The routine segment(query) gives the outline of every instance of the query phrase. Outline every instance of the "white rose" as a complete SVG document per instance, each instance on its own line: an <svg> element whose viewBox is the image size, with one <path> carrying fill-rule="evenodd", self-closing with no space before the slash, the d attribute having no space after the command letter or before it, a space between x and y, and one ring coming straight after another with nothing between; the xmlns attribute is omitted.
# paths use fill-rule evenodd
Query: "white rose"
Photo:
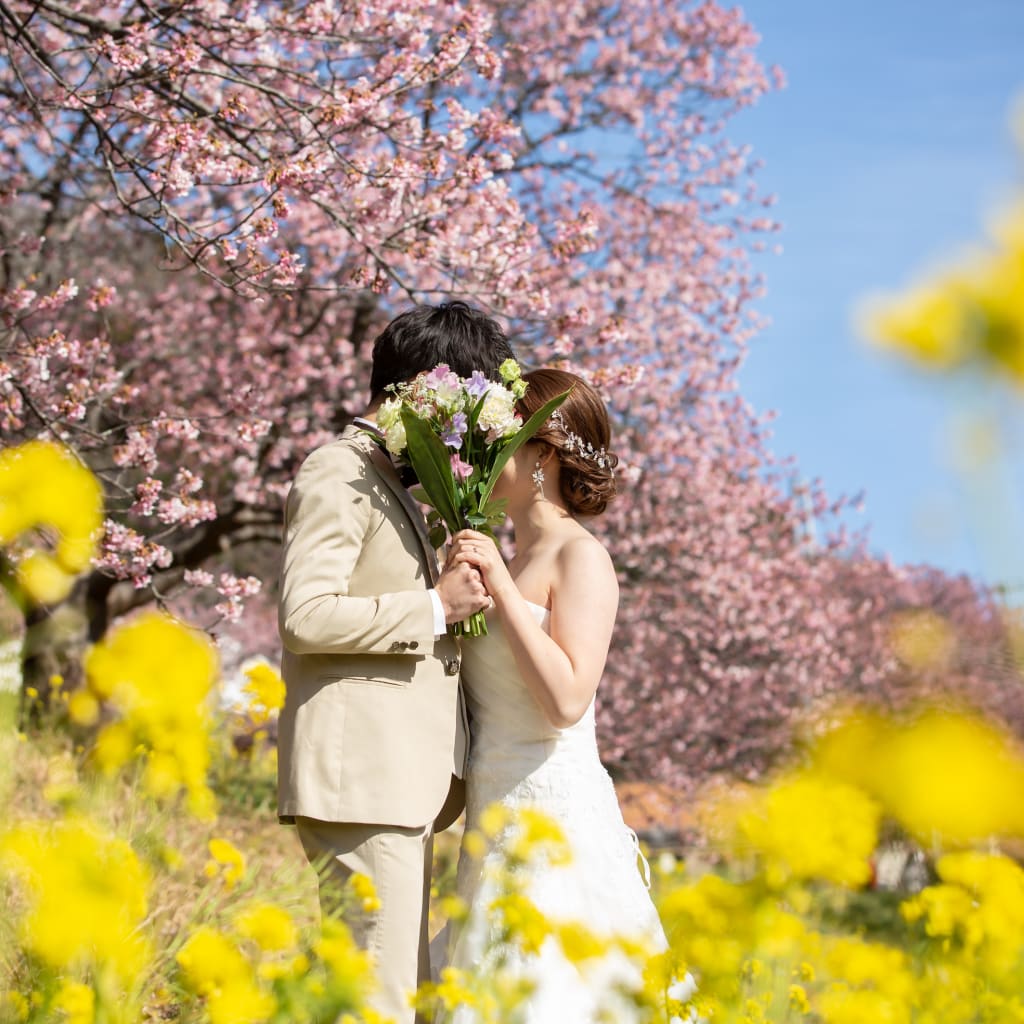
<svg viewBox="0 0 1024 1024"><path fill-rule="evenodd" d="M509 390L493 384L487 391L478 421L479 428L493 437L504 437L516 431L520 422L515 414L515 397Z"/></svg>

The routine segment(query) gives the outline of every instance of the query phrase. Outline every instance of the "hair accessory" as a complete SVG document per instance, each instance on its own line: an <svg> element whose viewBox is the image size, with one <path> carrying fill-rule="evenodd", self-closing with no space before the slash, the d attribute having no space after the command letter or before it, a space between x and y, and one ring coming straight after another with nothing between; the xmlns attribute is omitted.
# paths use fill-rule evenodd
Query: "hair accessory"
<svg viewBox="0 0 1024 1024"><path fill-rule="evenodd" d="M567 428L560 409L556 408L551 414L550 418L562 431L565 435L565 441L564 446L566 450L586 459L594 460L600 468L606 468L610 461L605 448L595 449L592 444L584 442L581 437Z"/></svg>

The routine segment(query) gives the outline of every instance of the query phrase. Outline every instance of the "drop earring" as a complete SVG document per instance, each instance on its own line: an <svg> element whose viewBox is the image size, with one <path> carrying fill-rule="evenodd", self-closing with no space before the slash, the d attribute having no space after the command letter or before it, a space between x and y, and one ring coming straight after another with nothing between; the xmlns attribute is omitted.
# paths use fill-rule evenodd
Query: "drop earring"
<svg viewBox="0 0 1024 1024"><path fill-rule="evenodd" d="M538 492L543 499L544 496L543 485L545 477L541 462L538 460L532 474L532 478Z"/></svg>

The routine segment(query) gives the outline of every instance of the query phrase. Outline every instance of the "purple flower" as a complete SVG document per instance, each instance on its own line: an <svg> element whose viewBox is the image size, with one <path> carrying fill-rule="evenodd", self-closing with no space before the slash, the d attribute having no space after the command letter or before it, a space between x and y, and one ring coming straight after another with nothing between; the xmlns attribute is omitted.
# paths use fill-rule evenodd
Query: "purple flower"
<svg viewBox="0 0 1024 1024"><path fill-rule="evenodd" d="M474 370L468 382L465 386L466 391L473 399L478 400L486 391L489 385L487 377L480 370Z"/></svg>
<svg viewBox="0 0 1024 1024"><path fill-rule="evenodd" d="M451 469L457 481L464 481L470 477L474 469L470 464L463 461L458 453L456 452L451 455Z"/></svg>
<svg viewBox="0 0 1024 1024"><path fill-rule="evenodd" d="M444 444L457 450L461 447L463 437L468 427L468 419L465 413L459 411L453 415L447 429L441 434Z"/></svg>

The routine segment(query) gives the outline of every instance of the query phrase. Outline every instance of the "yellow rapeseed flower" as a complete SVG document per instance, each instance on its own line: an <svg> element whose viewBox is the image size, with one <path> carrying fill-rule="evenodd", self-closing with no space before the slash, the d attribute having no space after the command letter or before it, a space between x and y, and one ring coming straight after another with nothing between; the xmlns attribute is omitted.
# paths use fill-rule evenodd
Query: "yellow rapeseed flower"
<svg viewBox="0 0 1024 1024"><path fill-rule="evenodd" d="M9 546L17 542L23 555L17 571L19 582L32 599L41 603L54 603L66 597L76 576L88 566L95 550L97 532L102 524L103 497L101 487L94 475L61 446L45 441L33 441L0 451L0 544ZM53 534L56 541L45 549L39 548L29 535L38 529Z"/></svg>
<svg viewBox="0 0 1024 1024"><path fill-rule="evenodd" d="M944 885L923 890L918 900L937 889L943 894L960 889L966 898L958 901L953 912L948 911L949 897L945 906L937 897L926 903L927 921L936 935L940 925L955 928L967 947L979 951L986 971L1003 974L1024 968L1021 961L1024 954L1024 868L1005 855L974 852L945 854L937 862L936 869ZM939 917L939 910L948 912L952 922Z"/></svg>
<svg viewBox="0 0 1024 1024"><path fill-rule="evenodd" d="M447 1011L453 1010L461 1006L473 1006L476 1002L476 996L473 986L473 976L459 969L451 967L446 967L441 970L440 980L433 988L433 993Z"/></svg>
<svg viewBox="0 0 1024 1024"><path fill-rule="evenodd" d="M246 870L246 861L243 853L227 840L217 837L209 839L208 848L211 860L206 863L205 872L209 878L221 874L228 889L233 888L235 884L243 878Z"/></svg>
<svg viewBox="0 0 1024 1024"><path fill-rule="evenodd" d="M974 914L974 902L970 894L960 887L951 885L934 885L924 889L915 896L905 901L900 908L903 918L909 922L922 920L927 934L933 937L950 938L959 932L966 933Z"/></svg>
<svg viewBox="0 0 1024 1024"><path fill-rule="evenodd" d="M535 857L543 857L547 863L564 865L571 861L571 851L564 832L556 820L549 815L532 807L525 806L518 809L513 818L516 832L515 838L510 844L508 852L514 860L529 861Z"/></svg>
<svg viewBox="0 0 1024 1024"><path fill-rule="evenodd" d="M887 720L872 714L856 715L822 739L815 757L820 770L863 788L908 830L924 843L968 844L994 836L1024 836L1024 753L1009 732L970 714L928 708L905 721Z"/></svg>
<svg viewBox="0 0 1024 1024"><path fill-rule="evenodd" d="M741 1020L743 1024L769 1024L763 1003L757 999L753 998L747 998L744 1002L742 1010L743 1014Z"/></svg>
<svg viewBox="0 0 1024 1024"><path fill-rule="evenodd" d="M566 958L573 963L579 963L585 960L601 957L608 951L609 943L591 930L576 922L559 923L554 930Z"/></svg>
<svg viewBox="0 0 1024 1024"><path fill-rule="evenodd" d="M503 805L499 803L493 803L484 809L480 816L480 831L488 838L493 839L508 825L511 816L509 810Z"/></svg>
<svg viewBox="0 0 1024 1024"><path fill-rule="evenodd" d="M232 982L209 993L206 998L206 1012L210 1019L210 1024L256 1024L272 1016L278 1008L278 1002L271 993L263 990L253 976Z"/></svg>
<svg viewBox="0 0 1024 1024"><path fill-rule="evenodd" d="M297 929L290 915L280 907L265 902L248 907L234 916L233 923L238 934L253 941L264 951L279 951L294 948L298 937Z"/></svg>
<svg viewBox="0 0 1024 1024"><path fill-rule="evenodd" d="M59 561L42 551L33 551L18 562L16 572L17 579L22 588L37 604L48 605L57 604L68 596L75 577L64 570Z"/></svg>
<svg viewBox="0 0 1024 1024"><path fill-rule="evenodd" d="M764 972L764 962L756 958L745 960L741 967L741 972L744 978L750 980L755 980L760 977Z"/></svg>
<svg viewBox="0 0 1024 1024"><path fill-rule="evenodd" d="M100 705L94 694L83 688L73 691L68 700L68 712L71 719L75 724L86 727L91 727L98 722L100 714Z"/></svg>
<svg viewBox="0 0 1024 1024"><path fill-rule="evenodd" d="M314 944L314 952L330 971L332 986L336 989L347 990L352 1004L360 1006L373 983L372 965L369 955L357 946L349 930L343 922L330 918L323 920L321 935Z"/></svg>
<svg viewBox="0 0 1024 1024"><path fill-rule="evenodd" d="M935 280L923 280L899 295L873 298L867 301L860 312L861 330L872 342L907 354L925 365L946 369L958 365L967 358L970 352L968 341L968 324L957 279L949 275Z"/></svg>
<svg viewBox="0 0 1024 1024"><path fill-rule="evenodd" d="M779 888L794 879L821 879L848 886L862 886L870 877L869 859L876 845L881 811L877 804L860 790L841 781L813 773L800 773L781 778L767 789L754 792L742 803L737 819L737 837L741 845L752 849L763 859L766 881Z"/></svg>
<svg viewBox="0 0 1024 1024"><path fill-rule="evenodd" d="M301 978L308 974L310 967L309 958L304 954L300 953L284 961L269 961L260 963L257 968L257 974L262 980L273 981L279 979Z"/></svg>
<svg viewBox="0 0 1024 1024"><path fill-rule="evenodd" d="M0 996L0 1010L6 1006L14 1020L21 1021L27 1020L30 1011L29 1004L23 993L15 990L10 990L3 992Z"/></svg>
<svg viewBox="0 0 1024 1024"><path fill-rule="evenodd" d="M790 984L788 992L788 1001L791 1008L802 1015L810 1013L810 1004L806 990L801 984Z"/></svg>
<svg viewBox="0 0 1024 1024"><path fill-rule="evenodd" d="M481 860L486 854L488 849L487 840L481 832L474 829L466 831L463 837L462 846L467 856L476 860Z"/></svg>
<svg viewBox="0 0 1024 1024"><path fill-rule="evenodd" d="M190 936L176 957L187 987L206 999L206 1011L211 1024L256 1024L269 1018L278 1008L273 996L260 988L251 964L230 939L208 926L201 926Z"/></svg>
<svg viewBox="0 0 1024 1024"><path fill-rule="evenodd" d="M243 690L251 699L251 713L256 721L266 721L273 711L281 709L284 705L286 693L285 683L279 674L267 662L261 662L246 669L245 674L248 681Z"/></svg>
<svg viewBox="0 0 1024 1024"><path fill-rule="evenodd" d="M806 961L802 961L794 970L794 975L804 982L813 982L817 976L813 965Z"/></svg>
<svg viewBox="0 0 1024 1024"><path fill-rule="evenodd" d="M749 886L735 884L714 874L707 874L690 883L673 888L662 900L659 909L674 952L680 960L702 978L701 989L719 982L731 989L738 989L742 963L749 958L755 944L754 916L757 904L755 896Z"/></svg>
<svg viewBox="0 0 1024 1024"><path fill-rule="evenodd" d="M203 924L192 933L177 954L176 959L190 987L202 994L231 981L236 978L248 976L250 964L235 943L212 927Z"/></svg>
<svg viewBox="0 0 1024 1024"><path fill-rule="evenodd" d="M880 795L894 816L924 842L940 839L948 843L968 843L994 835L1024 835L1024 760L1016 743L1002 728L967 716L934 711L924 715L907 728L896 733L878 761L883 784Z"/></svg>
<svg viewBox="0 0 1024 1024"><path fill-rule="evenodd" d="M88 651L84 661L88 691L97 701L108 703L119 712L119 718L101 729L93 749L93 760L106 774L112 774L137 756L137 750L147 757L143 780L149 794L163 798L184 789L195 813L208 813L213 801L207 783L211 723L210 696L217 679L217 657L212 643L202 634L160 613L146 613L116 628ZM79 712L86 720L91 712L83 697Z"/></svg>
<svg viewBox="0 0 1024 1024"><path fill-rule="evenodd" d="M370 877L362 873L356 872L350 877L348 884L359 903L363 913L371 913L380 909L382 905L373 882Z"/></svg>
<svg viewBox="0 0 1024 1024"><path fill-rule="evenodd" d="M784 908L783 904L775 900L765 900L757 906L753 916L754 940L757 948L764 957L781 960L791 960L805 954L808 935L806 926L800 917ZM791 897L792 891L786 894Z"/></svg>
<svg viewBox="0 0 1024 1024"><path fill-rule="evenodd" d="M26 909L19 923L19 935L26 949L55 970L73 970L90 965L108 968L127 985L150 958L150 944L138 933L147 911L149 874L128 844L82 819L69 818L54 822L35 822L17 826L0 839L0 860L25 890Z"/></svg>
<svg viewBox="0 0 1024 1024"><path fill-rule="evenodd" d="M990 243L969 249L951 269L932 274L901 294L866 302L861 318L861 331L868 339L897 350L923 364L946 369L973 361L1024 386L1024 197L1020 196L994 217L989 229Z"/></svg>
<svg viewBox="0 0 1024 1024"><path fill-rule="evenodd" d="M64 1013L66 1024L92 1024L95 1013L95 993L91 987L79 982L64 980L54 1000L53 1006Z"/></svg>
<svg viewBox="0 0 1024 1024"><path fill-rule="evenodd" d="M469 910L467 903L461 898L456 895L449 895L440 899L439 906L440 912L446 919L457 922L465 920L468 914Z"/></svg>
<svg viewBox="0 0 1024 1024"><path fill-rule="evenodd" d="M826 950L825 961L831 975L847 985L862 989L871 989L883 995L895 1005L908 1005L915 989L911 963L906 952L896 947L849 937L834 939Z"/></svg>
<svg viewBox="0 0 1024 1024"><path fill-rule="evenodd" d="M497 897L490 906L489 910L501 924L508 940L515 943L528 953L537 953L546 939L553 931L553 926L535 904L523 893L509 890Z"/></svg>
<svg viewBox="0 0 1024 1024"><path fill-rule="evenodd" d="M912 1018L910 1005L874 989L853 989L843 984L837 984L823 991L817 1001L817 1009L823 1024L911 1024Z"/></svg>

